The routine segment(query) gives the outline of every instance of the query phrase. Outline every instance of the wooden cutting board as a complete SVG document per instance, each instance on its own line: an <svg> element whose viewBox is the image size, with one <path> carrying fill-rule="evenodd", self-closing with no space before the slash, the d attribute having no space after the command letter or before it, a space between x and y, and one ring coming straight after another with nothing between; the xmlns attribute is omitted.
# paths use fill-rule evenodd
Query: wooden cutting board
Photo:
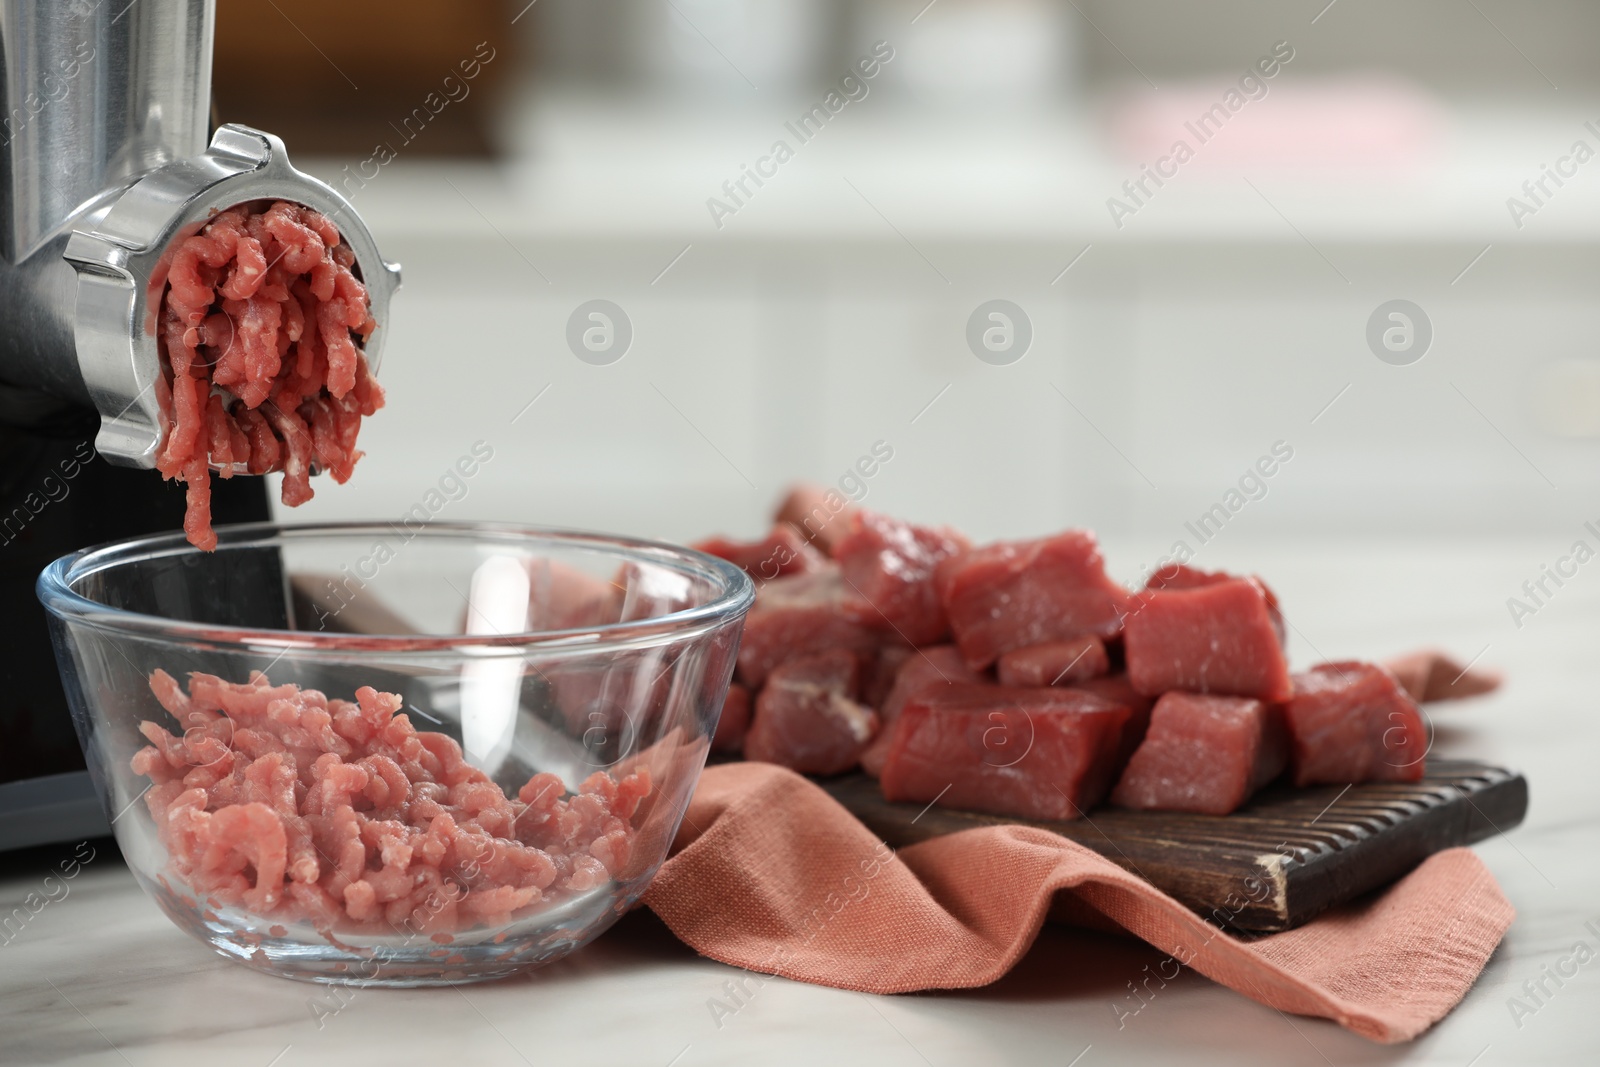
<svg viewBox="0 0 1600 1067"><path fill-rule="evenodd" d="M1520 824L1526 813L1529 786L1521 774L1478 762L1431 760L1426 777L1418 782L1298 788L1276 786L1263 791L1244 807L1225 817L1098 808L1081 820L1066 822L1035 821L885 801L873 779L859 773L819 783L889 845L896 847L975 827L1020 824L1044 828L1089 848L1142 877L1203 916L1237 932L1264 933L1292 929L1324 911L1398 879L1436 851L1481 840Z"/></svg>

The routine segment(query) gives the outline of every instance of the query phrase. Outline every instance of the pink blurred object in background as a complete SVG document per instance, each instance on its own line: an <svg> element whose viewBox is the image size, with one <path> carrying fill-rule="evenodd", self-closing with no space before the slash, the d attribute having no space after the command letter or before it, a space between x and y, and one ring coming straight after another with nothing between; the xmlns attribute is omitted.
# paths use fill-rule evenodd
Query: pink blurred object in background
<svg viewBox="0 0 1600 1067"><path fill-rule="evenodd" d="M1439 103L1422 88L1398 79L1368 76L1285 84L1278 82L1259 83L1256 98L1240 91L1237 83L1220 80L1159 89L1141 89L1119 98L1109 110L1109 134L1115 154L1136 166L1173 153L1175 141L1185 141L1195 154L1183 169L1239 169L1247 165L1289 169L1352 168L1405 171L1429 164L1436 157L1444 135L1445 120ZM1227 119L1201 127L1198 119L1219 104ZM1230 113L1223 98L1232 90L1245 102Z"/></svg>

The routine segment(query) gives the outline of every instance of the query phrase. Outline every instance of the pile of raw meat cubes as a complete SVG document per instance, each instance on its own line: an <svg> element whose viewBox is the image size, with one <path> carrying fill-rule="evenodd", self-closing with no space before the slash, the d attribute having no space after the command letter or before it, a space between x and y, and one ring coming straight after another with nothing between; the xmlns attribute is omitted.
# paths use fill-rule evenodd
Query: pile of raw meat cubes
<svg viewBox="0 0 1600 1067"><path fill-rule="evenodd" d="M1104 801L1132 809L1228 814L1281 775L1297 785L1419 779L1429 738L1416 703L1389 669L1362 662L1326 663L1292 675L1286 662L1284 621L1274 593L1259 579L1170 564L1133 592L1109 578L1094 536L1078 529L1035 540L973 546L957 531L911 524L854 507L831 507L816 490L799 489L784 502L769 537L757 542L705 541L695 547L743 566L758 582L757 598L746 623L733 685L714 742L716 748L823 777L861 768L878 779L885 798L1045 820L1071 820Z"/></svg>

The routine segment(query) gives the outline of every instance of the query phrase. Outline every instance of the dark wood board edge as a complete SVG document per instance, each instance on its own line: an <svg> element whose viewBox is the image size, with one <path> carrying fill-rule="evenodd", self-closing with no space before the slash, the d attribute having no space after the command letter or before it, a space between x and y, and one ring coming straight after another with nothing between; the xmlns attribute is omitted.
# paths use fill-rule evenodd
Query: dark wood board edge
<svg viewBox="0 0 1600 1067"><path fill-rule="evenodd" d="M1506 771L1475 790L1458 789L1459 799L1415 812L1405 819L1406 833L1373 833L1344 850L1347 855L1359 853L1360 863L1338 863L1339 853L1323 852L1287 868L1290 887L1287 927L1254 927L1240 924L1242 929L1273 930L1299 926L1324 911L1400 879L1434 853L1450 847L1470 845L1518 825L1525 818L1529 797L1528 781L1521 774Z"/></svg>
<svg viewBox="0 0 1600 1067"><path fill-rule="evenodd" d="M1400 878L1438 850L1479 841L1519 824L1527 812L1528 786L1521 774L1473 761L1440 761L1424 782L1300 790L1275 786L1232 817L1183 816L1098 809L1081 821L1053 823L883 801L874 781L861 774L818 783L876 834L895 848L971 828L1005 825L1030 825L1053 832L1090 848L1158 886L1192 910L1223 927L1246 935L1281 932ZM1245 825L1261 837L1241 841L1235 830ZM1281 831L1281 848L1273 839Z"/></svg>

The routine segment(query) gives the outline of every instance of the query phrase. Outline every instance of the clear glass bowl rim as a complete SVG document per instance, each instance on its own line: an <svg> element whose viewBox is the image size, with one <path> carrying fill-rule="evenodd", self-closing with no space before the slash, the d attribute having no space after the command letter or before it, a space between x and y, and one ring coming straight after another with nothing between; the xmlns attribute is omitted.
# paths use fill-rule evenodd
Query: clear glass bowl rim
<svg viewBox="0 0 1600 1067"><path fill-rule="evenodd" d="M722 583L721 595L702 605L649 618L574 629L535 631L503 635L378 635L253 628L179 620L122 610L85 597L73 589L73 583L98 571L150 558L201 552L177 532L120 540L78 550L48 564L37 579L36 592L44 607L58 619L109 633L220 647L279 647L303 654L442 655L457 656L582 647L587 650L632 644L637 641L707 630L743 615L754 601L754 583L740 567L716 557L668 542L560 528L493 522L435 522L409 534L407 542L421 538L502 543L527 550L542 544L594 550L627 561L654 564ZM320 537L396 536L393 524L373 522L266 523L217 525L218 551L313 540Z"/></svg>

